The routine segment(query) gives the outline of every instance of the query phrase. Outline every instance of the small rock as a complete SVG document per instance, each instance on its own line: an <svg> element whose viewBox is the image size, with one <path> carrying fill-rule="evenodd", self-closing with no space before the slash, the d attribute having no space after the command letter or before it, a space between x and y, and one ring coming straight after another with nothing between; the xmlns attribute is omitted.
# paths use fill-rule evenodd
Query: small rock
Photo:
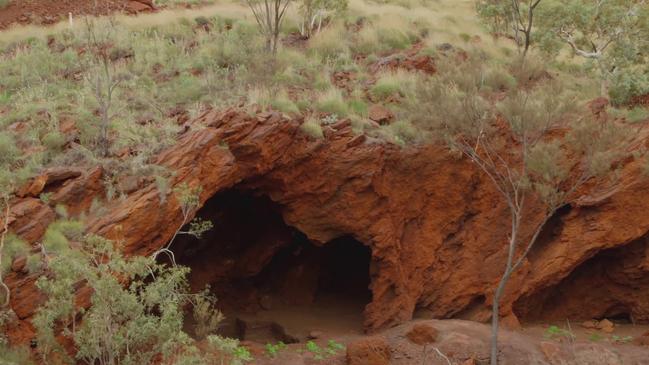
<svg viewBox="0 0 649 365"><path fill-rule="evenodd" d="M11 266L11 270L15 272L21 272L25 269L26 263L26 257L18 257L13 261Z"/></svg>
<svg viewBox="0 0 649 365"><path fill-rule="evenodd" d="M597 329L598 327L598 321L596 320L587 320L589 321L585 321L580 325L584 328L589 329Z"/></svg>
<svg viewBox="0 0 649 365"><path fill-rule="evenodd" d="M389 345L386 339L381 336L374 336L361 339L348 344L346 357L348 365L390 365L391 353Z"/></svg>
<svg viewBox="0 0 649 365"><path fill-rule="evenodd" d="M471 357L473 358L470 358L463 362L461 365L477 365L477 363L475 359L475 358Z"/></svg>
<svg viewBox="0 0 649 365"><path fill-rule="evenodd" d="M324 334L320 331L314 330L315 331L310 331L307 337L309 340L313 340L321 338L323 335Z"/></svg>
<svg viewBox="0 0 649 365"><path fill-rule="evenodd" d="M264 295L260 298L259 303L261 308L265 310L269 310L272 309L272 297L271 297L268 295Z"/></svg>
<svg viewBox="0 0 649 365"><path fill-rule="evenodd" d="M351 127L351 121L348 119L343 119L341 120L336 122L332 124L331 125L332 128L338 131L346 128Z"/></svg>
<svg viewBox="0 0 649 365"><path fill-rule="evenodd" d="M437 46L437 50L438 49L442 51L449 51L453 49L455 47L449 43L442 43Z"/></svg>
<svg viewBox="0 0 649 365"><path fill-rule="evenodd" d="M118 180L117 186L120 192L127 194L129 194L135 191L139 188L140 184L140 179L136 176L130 176L126 175L128 176L124 176Z"/></svg>
<svg viewBox="0 0 649 365"><path fill-rule="evenodd" d="M42 174L32 179L26 184L19 188L16 194L17 196L22 197L31 196L35 197L39 195L43 190L48 180L48 175Z"/></svg>
<svg viewBox="0 0 649 365"><path fill-rule="evenodd" d="M347 147L350 148L356 147L356 146L360 145L366 141L366 136L363 134L361 134L353 138L347 143Z"/></svg>
<svg viewBox="0 0 649 365"><path fill-rule="evenodd" d="M380 124L388 124L393 121L395 117L394 113L387 108L379 104L373 104L369 109L369 119L376 122Z"/></svg>
<svg viewBox="0 0 649 365"><path fill-rule="evenodd" d="M438 331L432 326L428 324L420 323L421 324L416 324L410 329L406 335L409 341L415 344L423 346L424 345L430 344L435 342L438 336Z"/></svg>
<svg viewBox="0 0 649 365"><path fill-rule="evenodd" d="M610 321L607 319L602 319L598 324L598 328L604 332L607 333L612 333L614 330L615 325Z"/></svg>

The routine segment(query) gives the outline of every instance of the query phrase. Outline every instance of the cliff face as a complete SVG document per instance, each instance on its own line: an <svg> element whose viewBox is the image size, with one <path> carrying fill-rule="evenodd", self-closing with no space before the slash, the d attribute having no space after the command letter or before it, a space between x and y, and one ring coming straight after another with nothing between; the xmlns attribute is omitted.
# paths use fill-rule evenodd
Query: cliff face
<svg viewBox="0 0 649 365"><path fill-rule="evenodd" d="M442 148L431 146L401 148L352 134L350 124L344 121L325 129L325 140L313 140L301 133L298 122L270 112L252 116L236 110L204 113L197 121L181 136L177 144L159 156L159 163L176 172L172 184L202 185L202 204L219 192L235 187L269 197L280 209L284 223L304 233L314 243L321 246L338 237L349 236L371 248L371 301L365 309L365 329L377 330L411 319L415 308L426 308L439 318L457 317L484 321L488 319L492 293L504 265L508 228L508 211L488 180L466 160L451 156ZM511 281L503 301L503 314L510 325L522 320L574 317L585 318L627 314L637 321L649 320L649 245L644 237L649 230L649 180L641 178L641 165L631 161L624 166L619 183L605 191L592 188L569 207L564 207L552 220L539 243ZM165 244L182 221L178 205L171 195L163 203L154 184L146 180L133 182L127 199L109 203L101 216L87 216L88 230L119 241L128 255L148 255ZM51 206L65 203L73 214L87 211L94 197L102 197L101 169L87 170L48 171L25 187L13 205L10 229L35 244L55 215ZM24 274L18 262L6 280L12 291L11 305L19 319L10 330L11 338L19 343L33 336L29 320L42 299L34 285L36 277ZM281 245L260 241L248 259L250 272L258 272L266 261L251 258L272 256ZM540 207L533 207L528 211L529 222L538 221ZM36 197L43 191L52 192L49 206ZM80 293L80 304L87 302L87 293Z"/></svg>

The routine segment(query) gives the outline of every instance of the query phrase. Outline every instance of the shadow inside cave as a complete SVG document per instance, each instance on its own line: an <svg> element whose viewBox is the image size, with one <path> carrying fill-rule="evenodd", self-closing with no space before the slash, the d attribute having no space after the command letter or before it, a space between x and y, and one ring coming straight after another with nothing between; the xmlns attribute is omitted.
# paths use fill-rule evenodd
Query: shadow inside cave
<svg viewBox="0 0 649 365"><path fill-rule="evenodd" d="M219 331L221 335L264 343L277 341L292 342L303 341L316 331L335 335L360 334L363 330L363 310L372 298L370 286L371 249L351 236L342 236L323 245L311 242L305 234L285 223L282 218L281 207L264 196L257 196L248 191L232 189L216 195L209 200L196 216L213 222L214 227L199 239L181 235L172 246L178 264L192 268L189 278L192 291L198 291L208 286L218 299L217 306L226 316ZM188 330L192 333L192 317L187 315Z"/></svg>

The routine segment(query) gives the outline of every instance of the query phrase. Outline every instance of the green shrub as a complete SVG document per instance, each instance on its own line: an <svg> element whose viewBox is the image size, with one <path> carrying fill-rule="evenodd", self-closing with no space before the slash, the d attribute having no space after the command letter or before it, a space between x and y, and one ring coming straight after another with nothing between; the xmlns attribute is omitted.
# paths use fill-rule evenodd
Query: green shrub
<svg viewBox="0 0 649 365"><path fill-rule="evenodd" d="M402 71L398 71L396 72L383 74L372 87L370 90L370 95L375 99L383 101L393 97L399 97L404 95L406 91L414 85L415 79L415 75Z"/></svg>
<svg viewBox="0 0 649 365"><path fill-rule="evenodd" d="M353 99L348 101L348 107L351 113L358 115L358 116L367 117L368 113L368 108L369 110L367 103L360 99Z"/></svg>
<svg viewBox="0 0 649 365"><path fill-rule="evenodd" d="M1 263L0 271L4 274L9 270L12 264L13 260L19 257L26 256L29 250L29 248L26 243L14 235L8 235L5 239L5 244L2 253L3 257ZM4 303L4 298L0 297L0 303ZM5 294L0 291L0 296Z"/></svg>
<svg viewBox="0 0 649 365"><path fill-rule="evenodd" d="M609 89L609 96L613 105L622 105L626 104L635 96L643 95L649 93L649 75L638 72L631 72L627 71L625 72L621 72L615 75L611 82Z"/></svg>
<svg viewBox="0 0 649 365"><path fill-rule="evenodd" d="M649 120L649 109L642 107L635 107L627 112L626 117L628 121L632 123L641 122Z"/></svg>
<svg viewBox="0 0 649 365"><path fill-rule="evenodd" d="M5 132L0 131L0 167L8 169L9 167L8 165L13 163L17 159L20 154L20 151L16 145L15 139L11 133Z"/></svg>
<svg viewBox="0 0 649 365"><path fill-rule="evenodd" d="M240 365L254 360L248 349L239 345L239 341L235 339L226 338L216 335L212 335L207 338L209 347L209 349L217 353L220 358L220 364L226 364L226 359L228 364L233 365Z"/></svg>
<svg viewBox="0 0 649 365"><path fill-rule="evenodd" d="M495 91L505 91L515 89L517 81L506 69L500 68L495 67L488 70L485 77L485 85Z"/></svg>
<svg viewBox="0 0 649 365"><path fill-rule="evenodd" d="M76 359L92 364L101 362L106 365L150 363L155 356L161 353L163 361L185 351L193 342L183 331L183 308L205 293L190 294L187 279L188 269L177 266L167 266L156 263L153 257L143 257L125 258L113 242L91 234L80 239L79 246L73 248L67 243L58 248L56 252L48 250L48 267L52 274L39 278L37 287L47 295L47 301L38 311L32 322L37 329L38 349L44 357L62 349L56 337L61 325L69 329L61 334L74 342ZM78 309L75 303L75 292L80 281L92 289L91 300L92 305L85 311ZM63 222L56 230L70 229L70 222ZM129 278L130 283L125 286L121 278Z"/></svg>
<svg viewBox="0 0 649 365"><path fill-rule="evenodd" d="M312 119L307 119L300 127L303 132L312 137L316 139L320 139L324 138L323 130L319 121Z"/></svg>
<svg viewBox="0 0 649 365"><path fill-rule="evenodd" d="M407 143L416 141L421 134L419 130L409 122L404 120L400 120L393 123L388 127L397 140L402 141Z"/></svg>
<svg viewBox="0 0 649 365"><path fill-rule="evenodd" d="M57 152L61 150L65 144L66 140L65 136L61 133L57 131L53 131L48 133L43 136L42 140L42 144L49 150L53 152Z"/></svg>
<svg viewBox="0 0 649 365"><path fill-rule="evenodd" d="M318 55L323 60L335 60L338 58L347 56L350 50L346 40L346 31L342 24L336 24L330 27L314 36L309 41L309 49L310 53Z"/></svg>
<svg viewBox="0 0 649 365"><path fill-rule="evenodd" d="M5 365L29 365L34 364L30 357L31 354L28 348L23 347L11 346L0 342L0 354L2 354L2 358L0 364ZM2 8L1 4L0 8Z"/></svg>
<svg viewBox="0 0 649 365"><path fill-rule="evenodd" d="M372 26L365 26L353 37L353 41L350 46L351 50L356 54L371 55L386 50L386 47L382 44L378 34L376 28Z"/></svg>
<svg viewBox="0 0 649 365"><path fill-rule="evenodd" d="M405 32L399 29L391 28L379 28L377 31L377 36L381 44L385 46L389 49L400 50L405 49L411 46L417 39L417 37L411 34Z"/></svg>
<svg viewBox="0 0 649 365"><path fill-rule="evenodd" d="M325 113L334 114L340 117L346 117L349 111L347 104L344 99L340 91L336 88L332 88L327 91L319 95L317 100L316 109L321 112Z"/></svg>
<svg viewBox="0 0 649 365"><path fill-rule="evenodd" d="M274 98L270 100L270 106L274 109L286 113L299 114L300 111L298 107L288 96L285 92L284 93L280 93Z"/></svg>

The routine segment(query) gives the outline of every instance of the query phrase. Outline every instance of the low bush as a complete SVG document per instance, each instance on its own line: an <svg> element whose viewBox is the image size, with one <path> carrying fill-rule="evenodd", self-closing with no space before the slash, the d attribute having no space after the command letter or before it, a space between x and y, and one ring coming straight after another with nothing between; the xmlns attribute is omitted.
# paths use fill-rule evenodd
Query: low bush
<svg viewBox="0 0 649 365"><path fill-rule="evenodd" d="M609 89L609 96L613 105L623 105L629 103L634 96L644 95L649 93L649 74L638 72L631 72L630 70L626 70L618 73L612 79Z"/></svg>
<svg viewBox="0 0 649 365"><path fill-rule="evenodd" d="M414 74L403 71L398 71L396 72L391 72L381 75L375 84L370 88L370 95L375 99L379 101L385 101L394 98L398 98L404 96L407 91L413 86L416 79Z"/></svg>
<svg viewBox="0 0 649 365"><path fill-rule="evenodd" d="M324 138L323 130L322 129L321 124L317 119L309 118L300 126L301 130L308 135L316 139L320 139Z"/></svg>
<svg viewBox="0 0 649 365"><path fill-rule="evenodd" d="M200 302L195 299L205 297L204 293L190 294L187 279L188 269L177 266L167 266L156 263L153 257L124 258L114 243L99 236L83 235L83 226L73 221L63 220L49 227L43 242L51 275L38 280L37 285L47 296L47 301L38 311L33 321L38 333L38 351L45 360L56 354L66 357L56 337L58 330L63 326L63 335L73 341L76 351L76 359L89 363L116 364L139 364L150 363L155 356L162 355L163 363L185 353L193 346L192 341L183 330L183 309L186 305ZM78 308L75 303L76 286L81 280L92 290L91 298L92 306L85 311ZM76 238L79 245L72 247L71 241ZM123 278L129 278L129 283L124 283Z"/></svg>
<svg viewBox="0 0 649 365"><path fill-rule="evenodd" d="M330 88L330 89L322 93L317 97L316 106L317 111L325 113L334 114L340 117L346 117L349 111L347 103L344 99L342 93L338 89L334 88Z"/></svg>
<svg viewBox="0 0 649 365"><path fill-rule="evenodd" d="M635 107L627 112L626 114L626 118L629 122L633 123L642 122L649 120L649 109L648 109L644 107Z"/></svg>
<svg viewBox="0 0 649 365"><path fill-rule="evenodd" d="M511 90L515 88L517 84L516 78L509 73L506 69L499 67L495 67L488 70L485 76L485 85L494 91L504 91Z"/></svg>
<svg viewBox="0 0 649 365"><path fill-rule="evenodd" d="M300 111L298 107L288 96L285 92L279 92L275 97L270 100L270 106L274 109L280 111L284 113L299 114Z"/></svg>
<svg viewBox="0 0 649 365"><path fill-rule="evenodd" d="M339 58L348 56L350 49L346 39L346 30L342 24L338 23L329 27L316 35L309 40L309 52L320 57L324 61L334 61Z"/></svg>

